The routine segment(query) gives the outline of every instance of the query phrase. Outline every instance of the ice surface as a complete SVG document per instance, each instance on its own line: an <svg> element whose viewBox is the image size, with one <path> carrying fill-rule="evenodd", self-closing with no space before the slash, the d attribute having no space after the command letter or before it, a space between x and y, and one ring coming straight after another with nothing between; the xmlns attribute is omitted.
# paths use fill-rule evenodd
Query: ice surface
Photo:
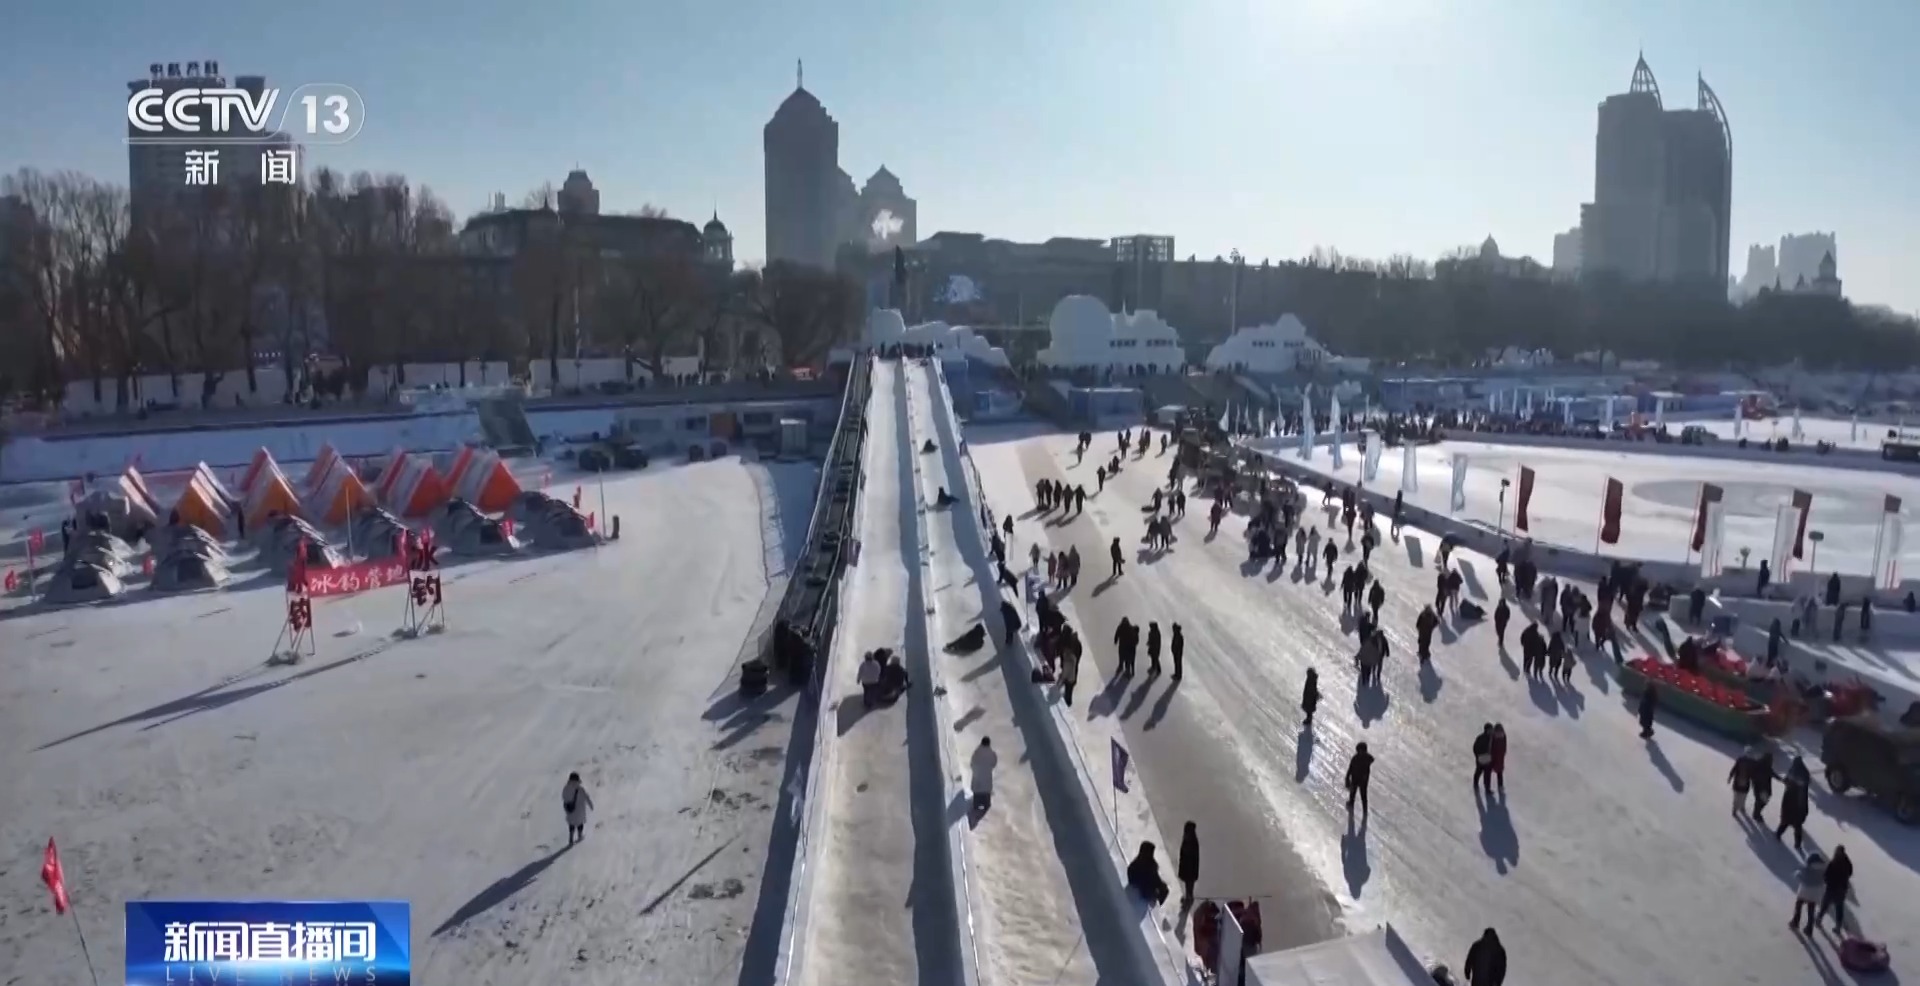
<svg viewBox="0 0 1920 986"><path fill-rule="evenodd" d="M319 654L292 668L263 665L284 616L279 593L267 588L0 617L0 914L0 970L23 981L80 982L71 926L52 912L36 872L47 837L59 839L69 891L103 977L122 967L121 902L141 898L399 898L413 902L415 975L423 982L501 982L565 977L587 983L732 981L754 909L789 732L787 692L744 706L734 695L733 663L804 530L818 469L809 465L760 466L731 459L609 478L607 509L624 517L622 542L599 549L445 568L449 632L412 641L389 640L403 609L399 589L315 602ZM567 851L558 791L568 772L578 770L597 803L583 844Z"/></svg>
<svg viewBox="0 0 1920 986"><path fill-rule="evenodd" d="M906 395L897 362L874 363L859 513L860 559L849 574L831 661L825 675L830 736L816 754L824 811L816 820L805 950L798 982L820 986L895 986L906 983L959 982L961 937L947 849L948 785L943 774L932 691L928 682L925 604L921 600L917 493L913 485L907 424L900 413ZM917 681L907 697L890 707L866 709L855 677L861 657L880 646L900 654Z"/></svg>
<svg viewBox="0 0 1920 986"><path fill-rule="evenodd" d="M1243 517L1229 517L1217 538L1206 537L1205 502L1193 501L1171 553L1131 559L1126 576L1103 588L1105 541L1118 535L1132 554L1143 529L1139 507L1165 477L1166 459L1151 455L1123 471L1082 517L1045 530L1091 550L1083 585L1067 595L1099 668L1112 668L1110 637L1119 613L1184 624L1190 649L1185 683L1133 681L1082 714L1124 721L1149 799L1170 843L1185 818L1200 822L1202 896L1261 896L1269 947L1283 947L1391 921L1424 957L1456 968L1483 927L1498 927L1511 955L1511 981L1562 985L1844 982L1828 934L1803 939L1787 931L1796 853L1728 812L1730 745L1665 717L1653 743L1642 742L1606 659L1586 654L1570 688L1529 683L1493 644L1490 625L1447 626L1438 634L1431 672L1420 674L1413 658L1412 621L1432 594L1436 537L1416 530L1374 552L1372 567L1389 592L1383 615L1395 655L1387 662L1385 701L1357 698L1350 663L1351 647L1333 585L1270 566L1247 566ZM1865 935L1889 943L1898 966L1920 943L1920 833L1900 828L1879 805L1830 794L1817 782L1807 836L1823 852L1843 843L1856 861L1857 918ZM1000 443L984 428L969 434L984 473L1020 471L990 496L1016 497L1044 475L1091 484L1095 458L1075 468L1069 435ZM1485 721L1502 721L1511 737L1507 798L1482 803L1468 788L1471 737ZM1378 758L1371 791L1381 813L1350 827L1338 778L1356 741L1367 741ZM1323 697L1310 744L1301 743L1299 688L1307 666L1319 667ZM1470 599L1497 592L1490 559L1457 551ZM1435 471L1421 483L1445 491L1445 476ZM1113 447L1105 434L1094 445L1101 462Z"/></svg>
<svg viewBox="0 0 1920 986"><path fill-rule="evenodd" d="M1736 566L1741 548L1750 548L1752 566L1771 552L1777 507L1789 503L1795 489L1813 494L1810 528L1826 534L1817 551L1817 571L1866 576L1871 568L1884 494L1900 496L1909 528L1920 514L1920 478L1899 474L1734 460L1446 441L1418 448L1418 491L1407 495L1410 502L1437 512L1448 513L1453 455L1467 455L1466 508L1457 516L1490 529L1514 527L1520 467L1529 465L1536 472L1529 512L1530 534L1537 540L1591 553L1595 549L1607 478L1620 478L1626 491L1620 543L1601 547L1604 554L1661 561L1681 561L1687 555L1700 484L1708 481L1724 488L1726 565ZM1363 457L1349 444L1342 469L1335 471L1325 448L1305 465L1347 483L1358 483ZM1377 478L1368 487L1391 494L1401 488L1402 449L1385 451ZM1902 571L1913 572L1920 563L1920 539L1911 539L1902 559ZM1500 480L1512 481L1502 509ZM1296 452L1268 453L1299 464Z"/></svg>
<svg viewBox="0 0 1920 986"><path fill-rule="evenodd" d="M1857 427L1857 439L1853 421L1806 417L1801 424L1805 443L1827 441L1841 448L1854 448L1878 452L1891 432L1900 432L1900 423L1860 421ZM1732 417L1703 420L1669 418L1669 429L1677 431L1682 426L1698 425L1720 438L1731 442L1745 436L1750 442L1769 441L1785 438L1792 439L1792 415L1781 416L1743 423L1741 434L1735 435ZM1906 441L1916 439L1911 427L1920 420L1909 424Z"/></svg>

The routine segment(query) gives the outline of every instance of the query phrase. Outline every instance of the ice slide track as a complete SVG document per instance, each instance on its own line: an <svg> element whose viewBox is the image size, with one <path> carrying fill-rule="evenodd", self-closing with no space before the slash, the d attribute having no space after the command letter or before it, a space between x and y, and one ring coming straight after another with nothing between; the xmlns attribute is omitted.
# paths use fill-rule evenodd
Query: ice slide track
<svg viewBox="0 0 1920 986"><path fill-rule="evenodd" d="M994 702L1019 736L1028 756L1026 763L1010 764L1010 751L1002 750L1001 779L1011 772L1030 768L1048 833L1048 844L1020 845L1009 839L982 851L1023 854L1018 871L1046 880L1056 858L1063 873L1071 912L1052 915L1055 921L1077 921L1095 981L1106 986L1158 986L1185 981L1183 971L1159 963L1142 927L1152 916L1125 889L1107 843L1108 835L1081 785L1079 766L1029 674L1033 661L1024 643L1003 651L997 663L1005 694ZM950 396L937 363L905 368L925 381L912 396L924 405L930 426L914 416L916 447L924 438L935 441L939 465L922 469L921 496L928 503L942 486L956 499L938 524L929 523L929 549L953 553L947 561L964 567L977 594L980 617L991 633L999 624L1000 591L981 521L978 491L970 480ZM1015 889L995 886L986 889L987 913L999 916L994 895ZM1008 811L996 794L996 811Z"/></svg>
<svg viewBox="0 0 1920 986"><path fill-rule="evenodd" d="M970 921L965 921L947 812L950 770L940 732L942 722L929 680L918 497L907 439L905 379L893 366L876 363L868 406L869 438L861 463L865 481L854 526L860 540L860 558L843 576L841 620L823 677L827 690L816 762L807 886L795 920L793 956L781 982L807 986L900 986L974 986ZM852 686L860 656L878 646L899 647L919 684L897 708L864 711Z"/></svg>

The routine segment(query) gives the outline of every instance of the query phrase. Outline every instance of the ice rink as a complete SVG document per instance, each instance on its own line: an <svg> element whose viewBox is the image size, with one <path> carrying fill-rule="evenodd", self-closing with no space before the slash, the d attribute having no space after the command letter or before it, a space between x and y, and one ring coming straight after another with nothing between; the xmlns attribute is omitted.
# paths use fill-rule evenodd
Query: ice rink
<svg viewBox="0 0 1920 986"><path fill-rule="evenodd" d="M1592 553L1596 547L1607 478L1620 478L1626 494L1620 543L1599 546L1605 554L1660 561L1685 560L1701 483L1714 483L1724 488L1726 565L1737 566L1740 548L1750 548L1752 566L1771 551L1777 509L1790 502L1795 489L1813 494L1809 528L1825 534L1814 559L1819 570L1861 576L1869 574L1885 494L1899 496L1909 528L1920 515L1920 478L1906 475L1766 462L1453 441L1418 447L1417 491L1407 494L1409 501L1435 512L1448 513L1453 456L1467 456L1466 506L1457 516L1486 528L1514 531L1521 466L1535 471L1535 489L1529 505L1529 532L1536 540ZM1329 448L1317 448L1307 466L1352 484L1360 481L1362 460L1356 444L1343 446L1343 467L1334 470ZM1403 449L1385 449L1378 474L1368 487L1389 493L1402 488ZM1920 571L1920 539L1909 538L1901 565L1904 572ZM1291 464L1302 461L1293 446L1268 451ZM1502 503L1501 480L1513 483Z"/></svg>
<svg viewBox="0 0 1920 986"><path fill-rule="evenodd" d="M1350 658L1354 645L1334 584L1290 566L1247 564L1244 517L1229 516L1217 536L1207 536L1206 502L1192 500L1170 552L1141 551L1142 506L1165 477L1169 460L1154 453L1130 463L1077 517L1031 513L1034 481L1051 477L1095 489L1094 467L1114 451L1113 435L1100 433L1085 464L1075 465L1071 436L1035 436L1009 428L971 428L968 439L996 508L1016 515L1016 547L1035 537L1054 549L1077 544L1087 563L1082 585L1065 593L1065 611L1090 644L1083 717L1120 719L1166 847L1177 845L1181 822L1196 820L1202 844L1201 896L1261 898L1270 949L1391 922L1424 954L1458 970L1468 944L1486 927L1498 928L1511 956L1509 984L1844 983L1828 933L1797 937L1786 928L1799 855L1729 809L1731 745L1663 715L1654 741L1645 743L1612 675L1612 659L1584 653L1570 686L1531 681L1493 641L1491 625L1442 625L1429 669L1414 660L1413 617L1433 597L1435 536L1415 530L1375 551L1372 566L1389 593L1382 617L1392 645L1383 695L1356 692ZM1844 844L1857 864L1855 917L1864 934L1890 944L1897 970L1920 943L1920 833L1901 828L1884 809L1815 783L1809 844L1825 852ZM1120 616L1183 625L1189 642L1184 683L1142 677L1100 685L1115 665L1110 640ZM1503 722L1511 740L1506 797L1479 798L1469 786L1471 741L1484 722ZM1371 792L1380 812L1350 823L1339 781L1355 743L1366 741L1377 758ZM1470 599L1498 592L1489 558L1456 552ZM1300 692L1306 668L1318 667L1323 695L1314 729L1301 729ZM1109 580L1106 545L1118 536L1128 557L1127 574ZM1491 452L1469 489L1495 490L1501 464ZM1447 480L1437 457L1421 486L1444 498ZM1596 504L1609 462L1586 465ZM1536 499L1552 503L1563 483L1555 479ZM1536 459L1544 478L1562 467ZM1520 606L1514 633L1532 612Z"/></svg>
<svg viewBox="0 0 1920 986"><path fill-rule="evenodd" d="M51 910L37 873L48 836L58 838L69 891L103 979L122 969L122 902L131 899L398 899L412 901L414 973L420 982L732 982L755 908L790 730L790 692L745 706L735 696L733 664L804 532L819 472L814 464L761 466L730 459L694 465L662 465L607 481L607 511L623 517L623 540L599 549L454 564L444 570L449 632L406 642L390 639L404 605L398 588L315 602L318 654L293 667L265 666L285 611L274 585L51 612L0 613L0 935L0 969L6 982L85 982L70 924ZM568 850L559 792L569 771L579 771L596 805L583 843Z"/></svg>

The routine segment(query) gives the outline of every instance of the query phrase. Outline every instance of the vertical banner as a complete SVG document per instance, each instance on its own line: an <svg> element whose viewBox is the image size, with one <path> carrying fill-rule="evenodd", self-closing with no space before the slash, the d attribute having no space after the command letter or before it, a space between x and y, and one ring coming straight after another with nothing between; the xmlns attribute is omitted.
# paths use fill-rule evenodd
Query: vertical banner
<svg viewBox="0 0 1920 986"><path fill-rule="evenodd" d="M1450 504L1450 512L1457 513L1466 507L1465 485L1468 465L1468 456L1462 452L1453 455L1451 463L1452 468Z"/></svg>
<svg viewBox="0 0 1920 986"><path fill-rule="evenodd" d="M1231 434L1232 419L1231 418L1231 405L1230 401L1224 409L1218 422L1218 426L1222 432Z"/></svg>
<svg viewBox="0 0 1920 986"><path fill-rule="evenodd" d="M1609 394L1605 397L1602 427L1603 431L1611 432L1615 421L1617 396Z"/></svg>
<svg viewBox="0 0 1920 986"><path fill-rule="evenodd" d="M1401 491L1408 493L1418 492L1418 470L1417 447L1410 441L1404 446L1403 463L1401 481Z"/></svg>
<svg viewBox="0 0 1920 986"><path fill-rule="evenodd" d="M1738 400L1736 400L1733 407L1733 424L1732 435L1735 439L1741 437L1744 423L1744 417L1742 403Z"/></svg>
<svg viewBox="0 0 1920 986"><path fill-rule="evenodd" d="M1337 391L1330 398L1329 412L1331 435L1331 453L1332 465L1335 470L1342 468L1343 464L1342 446L1344 437L1341 416L1341 409Z"/></svg>
<svg viewBox="0 0 1920 986"><path fill-rule="evenodd" d="M1857 443L1859 440L1859 423L1857 413L1850 418L1850 443Z"/></svg>
<svg viewBox="0 0 1920 986"><path fill-rule="evenodd" d="M1599 535L1599 541L1609 545L1617 545L1621 531L1621 520L1624 497L1624 487L1620 480L1609 477L1604 484L1603 507Z"/></svg>
<svg viewBox="0 0 1920 986"><path fill-rule="evenodd" d="M1277 393L1274 398L1274 406L1273 410L1274 418L1274 437L1277 437L1283 433L1284 425L1284 408Z"/></svg>
<svg viewBox="0 0 1920 986"><path fill-rule="evenodd" d="M1219 917L1218 952L1215 957L1216 986L1241 986L1241 977L1245 949L1243 928L1229 906L1221 906L1218 910Z"/></svg>
<svg viewBox="0 0 1920 986"><path fill-rule="evenodd" d="M1384 444L1379 435L1375 434L1369 442L1363 465L1363 481L1372 482L1376 480L1384 452Z"/></svg>
<svg viewBox="0 0 1920 986"><path fill-rule="evenodd" d="M1535 473L1531 467L1522 466L1520 471L1519 486L1516 503L1515 530L1530 532L1529 507L1535 484Z"/></svg>
<svg viewBox="0 0 1920 986"><path fill-rule="evenodd" d="M1897 588L1900 582L1899 561L1904 535L1904 523L1900 513L1903 501L1898 497L1886 495L1882 517L1876 539L1873 569L1874 586L1879 589L1888 590Z"/></svg>
<svg viewBox="0 0 1920 986"><path fill-rule="evenodd" d="M1115 790L1121 792L1128 792L1127 775L1130 758L1128 751L1121 745L1117 739L1110 739L1110 754L1112 785Z"/></svg>
<svg viewBox="0 0 1920 986"><path fill-rule="evenodd" d="M1311 384L1303 390L1301 412L1301 423L1299 453L1302 460L1311 460L1316 429L1311 401Z"/></svg>
<svg viewBox="0 0 1920 986"><path fill-rule="evenodd" d="M1695 514L1693 530L1690 545L1690 551L1703 551L1707 536L1709 506L1722 502L1723 490L1720 486L1709 483L1702 483Z"/></svg>
<svg viewBox="0 0 1920 986"><path fill-rule="evenodd" d="M1804 441L1805 437L1805 433L1803 428L1800 408L1796 406L1792 421L1791 436L1791 441L1798 442Z"/></svg>
<svg viewBox="0 0 1920 986"><path fill-rule="evenodd" d="M1808 528L1812 498L1812 493L1800 490L1795 490L1790 504L1799 514L1792 547L1792 558L1799 559L1804 557L1805 536Z"/></svg>
<svg viewBox="0 0 1920 986"><path fill-rule="evenodd" d="M1712 578L1721 574L1723 565L1725 504L1717 499L1706 506L1702 516L1705 529L1704 543L1701 551L1700 572L1701 578Z"/></svg>
<svg viewBox="0 0 1920 986"><path fill-rule="evenodd" d="M1777 508L1776 525L1769 561L1772 580L1784 585L1789 579L1797 541L1797 533L1801 526L1802 510L1788 503Z"/></svg>
<svg viewBox="0 0 1920 986"><path fill-rule="evenodd" d="M1571 429L1575 422L1575 416L1572 398L1562 398L1563 418L1563 424Z"/></svg>

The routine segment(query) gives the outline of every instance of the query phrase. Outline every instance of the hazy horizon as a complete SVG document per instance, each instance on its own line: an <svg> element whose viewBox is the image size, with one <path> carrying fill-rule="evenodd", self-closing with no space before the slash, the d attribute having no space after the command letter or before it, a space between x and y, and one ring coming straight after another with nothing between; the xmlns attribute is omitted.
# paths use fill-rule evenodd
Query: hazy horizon
<svg viewBox="0 0 1920 986"><path fill-rule="evenodd" d="M1904 165L1920 156L1920 89L1903 78L1904 43L1920 34L1920 5L1871 0L1834 12L1778 0L1692 4L1444 3L1439 0L1200 0L1175 8L1140 0L1063 0L1043 7L993 0L960 7L850 2L796 7L756 0L730 5L581 0L560 16L489 0L384 6L348 0L324 8L152 7L108 0L26 1L0 44L0 84L35 98L0 114L0 168L74 169L124 184L124 87L153 61L219 60L227 75L260 74L285 91L305 82L348 82L368 101L367 126L351 145L312 148L307 167L401 173L438 193L464 219L501 191L510 201L581 166L591 175L607 212L653 204L697 223L715 210L734 233L738 258L760 260L765 250L761 127L793 87L795 59L806 60L806 84L841 125L841 166L860 183L884 163L918 201L920 236L951 229L1016 240L1156 233L1175 236L1177 256L1213 257L1237 248L1252 262L1300 258L1319 245L1370 258L1405 252L1428 260L1493 235L1505 253L1551 262L1552 236L1577 224L1579 204L1592 198L1595 107L1627 84L1642 51L1672 106L1692 106L1698 70L1723 99L1733 134L1732 275L1744 274L1747 248L1793 233L1833 231L1849 298L1920 312L1919 188Z"/></svg>

